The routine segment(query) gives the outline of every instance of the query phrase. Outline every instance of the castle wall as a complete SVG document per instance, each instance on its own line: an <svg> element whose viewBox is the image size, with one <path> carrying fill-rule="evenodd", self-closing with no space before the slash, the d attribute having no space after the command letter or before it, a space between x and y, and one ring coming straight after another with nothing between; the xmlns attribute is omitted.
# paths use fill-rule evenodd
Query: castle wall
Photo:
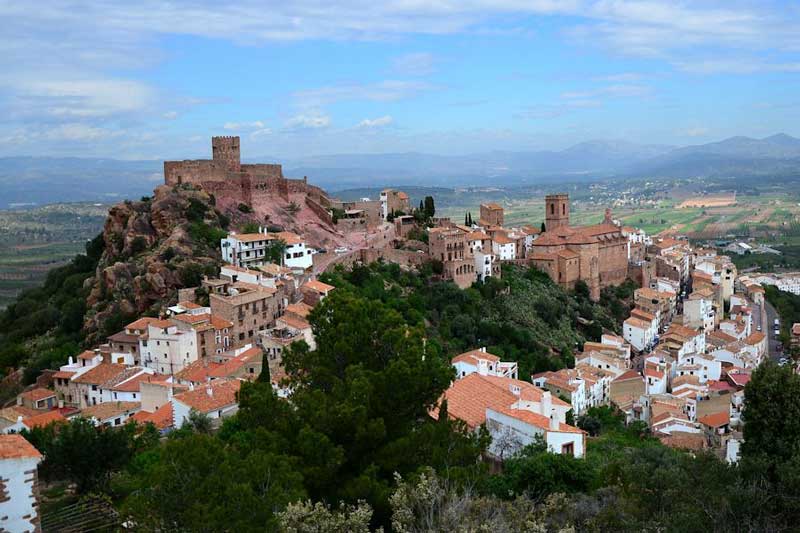
<svg viewBox="0 0 800 533"><path fill-rule="evenodd" d="M327 209L326 209L316 201L309 196L305 196L305 201L306 205L322 220L328 224L333 226L333 220L331 215Z"/></svg>
<svg viewBox="0 0 800 533"><path fill-rule="evenodd" d="M601 243L598 252L599 266L600 264L599 280L601 288L613 285L617 285L623 283L627 277L628 262L627 257L627 241L622 237L614 239L607 243Z"/></svg>

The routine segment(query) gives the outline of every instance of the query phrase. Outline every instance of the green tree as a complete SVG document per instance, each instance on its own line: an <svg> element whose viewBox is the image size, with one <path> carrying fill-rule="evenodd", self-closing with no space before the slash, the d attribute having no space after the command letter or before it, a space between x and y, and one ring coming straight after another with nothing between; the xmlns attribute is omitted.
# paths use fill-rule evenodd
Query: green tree
<svg viewBox="0 0 800 533"><path fill-rule="evenodd" d="M431 196L426 196L424 200L424 206L423 210L427 218L431 218L435 216L435 211L434 198Z"/></svg>
<svg viewBox="0 0 800 533"><path fill-rule="evenodd" d="M49 480L65 479L75 483L78 494L84 494L90 491L101 492L107 491L112 474L121 470L126 466L135 453L150 449L157 444L157 434L151 426L146 427L144 432L138 431L136 425L132 423L116 428L95 427L91 421L81 418L75 418L66 424L38 427L28 432L23 430L23 436L33 444L44 456L42 467L43 477Z"/></svg>
<svg viewBox="0 0 800 533"><path fill-rule="evenodd" d="M283 265L285 252L287 246L285 241L281 239L274 239L269 242L265 248L265 258L272 263L279 265Z"/></svg>

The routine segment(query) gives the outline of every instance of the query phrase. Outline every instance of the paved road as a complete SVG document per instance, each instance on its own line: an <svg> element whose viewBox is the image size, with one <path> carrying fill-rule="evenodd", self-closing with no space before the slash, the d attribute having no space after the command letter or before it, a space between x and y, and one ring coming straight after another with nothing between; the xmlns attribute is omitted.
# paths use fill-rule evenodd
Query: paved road
<svg viewBox="0 0 800 533"><path fill-rule="evenodd" d="M774 322L776 318L779 318L778 314L774 307L767 302L765 302L766 322L763 326L763 333L768 337L768 350L769 356L773 359L779 359L784 356L782 352L778 352L777 347L780 341L774 336Z"/></svg>

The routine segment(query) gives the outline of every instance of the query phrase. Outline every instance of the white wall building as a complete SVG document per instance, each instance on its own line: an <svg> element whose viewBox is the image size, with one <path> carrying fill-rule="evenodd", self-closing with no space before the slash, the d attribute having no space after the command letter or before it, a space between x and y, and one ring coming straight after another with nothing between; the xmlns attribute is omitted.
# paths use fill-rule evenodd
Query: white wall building
<svg viewBox="0 0 800 533"><path fill-rule="evenodd" d="M496 234L492 241L492 251L495 256L501 260L512 260L516 258L515 249L515 243L516 242L501 234Z"/></svg>
<svg viewBox="0 0 800 533"><path fill-rule="evenodd" d="M43 456L29 442L20 435L0 435L0 479L2 479L0 494L0 531L11 532L40 531L38 516L38 508L35 489L38 482L37 467Z"/></svg>
<svg viewBox="0 0 800 533"><path fill-rule="evenodd" d="M636 351L644 351L653 345L657 334L657 325L655 321L650 322L634 317L630 317L623 322L623 337Z"/></svg>
<svg viewBox="0 0 800 533"><path fill-rule="evenodd" d="M147 338L140 341L140 352L142 356L142 365L146 368L151 369L158 373L166 375L174 375L190 364L198 359L198 342L197 333L191 326L183 324L179 325L169 321L159 320L149 324Z"/></svg>

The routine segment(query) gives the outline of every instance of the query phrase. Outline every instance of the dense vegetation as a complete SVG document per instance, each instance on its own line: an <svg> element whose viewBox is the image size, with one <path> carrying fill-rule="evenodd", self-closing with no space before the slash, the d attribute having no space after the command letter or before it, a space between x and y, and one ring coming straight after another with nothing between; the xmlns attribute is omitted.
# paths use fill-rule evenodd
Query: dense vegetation
<svg viewBox="0 0 800 533"><path fill-rule="evenodd" d="M458 295L446 285L384 265L333 274L340 287L309 315L319 345L314 352L301 342L286 352L285 364L292 392L288 402L277 397L267 379L242 385L239 412L214 433L199 418L158 443L151 430L94 430L80 421L61 429L47 428L27 435L44 453L43 474L47 480L62 479L75 483L76 491L105 491L125 518L144 530L179 531L309 531L366 530L377 525L396 531L556 531L568 528L584 531L777 531L791 529L800 510L800 378L789 369L768 363L755 371L746 389L745 438L741 463L732 467L711 454L690 454L666 448L639 422L628 426L609 408L593 409L577 422L591 434L585 459L550 454L538 443L506 462L503 471L493 474L478 460L487 445L485 432L471 433L459 422L432 419L427 414L453 376L448 357L462 347L450 328L451 316L441 310ZM524 327L511 315L507 325L496 312L515 291L550 290L537 272L512 271L503 283L466 291L454 305L476 305L500 326L522 331ZM579 311L581 296L560 294L568 317ZM495 334L480 318L465 333L474 335ZM529 355L511 340L505 347L510 354ZM562 365L563 355L553 352L541 358ZM584 336L565 324L555 340L569 329L578 340ZM526 294L517 301L535 308Z"/></svg>

